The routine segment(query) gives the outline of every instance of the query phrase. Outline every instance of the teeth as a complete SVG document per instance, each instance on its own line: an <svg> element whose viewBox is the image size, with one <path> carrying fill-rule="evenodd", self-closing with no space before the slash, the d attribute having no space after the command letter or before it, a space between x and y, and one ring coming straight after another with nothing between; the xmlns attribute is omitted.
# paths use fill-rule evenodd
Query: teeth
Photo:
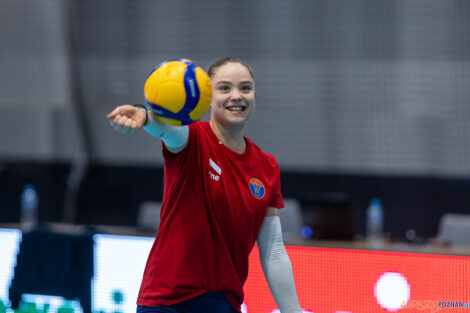
<svg viewBox="0 0 470 313"><path fill-rule="evenodd" d="M228 110L235 111L240 111L244 110L244 107L240 106L231 106L233 107L228 107Z"/></svg>

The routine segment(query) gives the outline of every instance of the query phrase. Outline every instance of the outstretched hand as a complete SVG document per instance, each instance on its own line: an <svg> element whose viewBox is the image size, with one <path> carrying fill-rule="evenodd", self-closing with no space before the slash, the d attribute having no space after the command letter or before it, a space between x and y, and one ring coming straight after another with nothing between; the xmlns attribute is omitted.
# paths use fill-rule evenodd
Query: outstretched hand
<svg viewBox="0 0 470 313"><path fill-rule="evenodd" d="M118 132L122 134L129 135L133 135L139 131L143 127L146 120L146 114L144 110L140 108L130 105L122 105L115 108L112 112L107 115L107 119L109 120L111 126Z"/></svg>

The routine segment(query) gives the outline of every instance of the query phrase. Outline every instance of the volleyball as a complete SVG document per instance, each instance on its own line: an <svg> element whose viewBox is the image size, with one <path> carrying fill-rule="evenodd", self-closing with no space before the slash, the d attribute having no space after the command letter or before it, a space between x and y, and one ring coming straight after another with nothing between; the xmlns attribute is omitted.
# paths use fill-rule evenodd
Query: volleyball
<svg viewBox="0 0 470 313"><path fill-rule="evenodd" d="M146 81L144 87L144 92L146 104L152 117L165 123L178 126L190 124L200 119L206 112L210 104L212 95L212 90L209 76L204 70L195 63L187 59L172 59L164 62L160 64L151 72Z"/></svg>

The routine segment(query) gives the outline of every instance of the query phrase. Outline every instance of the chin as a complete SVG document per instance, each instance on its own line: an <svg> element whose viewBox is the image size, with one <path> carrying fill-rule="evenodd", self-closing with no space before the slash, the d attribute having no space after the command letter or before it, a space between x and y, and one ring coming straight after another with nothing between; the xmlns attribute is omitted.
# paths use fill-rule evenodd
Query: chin
<svg viewBox="0 0 470 313"><path fill-rule="evenodd" d="M240 116L230 116L226 118L226 120L228 124L237 125L242 125L246 124L250 117L250 115L244 115Z"/></svg>

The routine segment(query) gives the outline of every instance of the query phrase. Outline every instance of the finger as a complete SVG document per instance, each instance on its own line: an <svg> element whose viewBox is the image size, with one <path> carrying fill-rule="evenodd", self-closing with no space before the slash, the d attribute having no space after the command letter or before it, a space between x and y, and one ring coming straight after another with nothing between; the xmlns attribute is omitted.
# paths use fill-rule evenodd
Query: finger
<svg viewBox="0 0 470 313"><path fill-rule="evenodd" d="M111 120L109 120L109 123L112 128L116 131L120 131L118 130L119 124L116 123Z"/></svg>
<svg viewBox="0 0 470 313"><path fill-rule="evenodd" d="M124 116L119 116L119 119L117 116L113 121L116 125L116 131L123 133L124 124L126 119L128 119Z"/></svg>
<svg viewBox="0 0 470 313"><path fill-rule="evenodd" d="M131 131L132 130L131 127L133 120L129 118L127 118L121 122L123 122L123 133L125 134L129 134Z"/></svg>
<svg viewBox="0 0 470 313"><path fill-rule="evenodd" d="M115 116L112 120L115 124L118 124L120 119L122 118L122 115L119 114Z"/></svg>
<svg viewBox="0 0 470 313"><path fill-rule="evenodd" d="M128 131L127 135L135 135L137 132L137 130L133 128L129 128Z"/></svg>
<svg viewBox="0 0 470 313"><path fill-rule="evenodd" d="M124 126L125 126L125 134L132 135L132 132L135 130L132 127L132 125L134 121L131 119L127 119Z"/></svg>
<svg viewBox="0 0 470 313"><path fill-rule="evenodd" d="M113 127L116 132L120 132L120 130L121 126L119 124L113 123Z"/></svg>
<svg viewBox="0 0 470 313"><path fill-rule="evenodd" d="M129 128L121 125L121 129L120 130L121 134L126 135L128 134Z"/></svg>
<svg viewBox="0 0 470 313"><path fill-rule="evenodd" d="M122 125L118 125L117 130L118 132L125 135L126 133L127 135L127 128Z"/></svg>
<svg viewBox="0 0 470 313"><path fill-rule="evenodd" d="M125 128L126 128L126 123L128 119L126 116L122 116L118 121L119 127L119 131L124 134L128 133L127 132Z"/></svg>
<svg viewBox="0 0 470 313"><path fill-rule="evenodd" d="M116 115L120 114L121 110L121 106L119 106L115 108L112 112L107 115L108 120L109 119L113 119Z"/></svg>
<svg viewBox="0 0 470 313"><path fill-rule="evenodd" d="M118 124L123 125L123 126L127 123L125 122L129 119L125 116L120 116L122 117L118 120Z"/></svg>

